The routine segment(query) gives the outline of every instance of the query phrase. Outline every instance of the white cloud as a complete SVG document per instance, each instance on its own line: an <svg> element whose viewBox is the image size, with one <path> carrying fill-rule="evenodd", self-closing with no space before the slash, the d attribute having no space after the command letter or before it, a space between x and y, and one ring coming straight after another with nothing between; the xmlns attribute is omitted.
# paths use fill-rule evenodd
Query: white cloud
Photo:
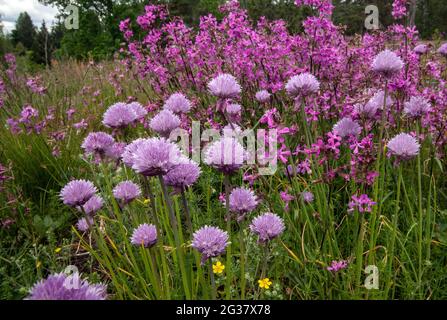
<svg viewBox="0 0 447 320"><path fill-rule="evenodd" d="M4 27L4 30L6 33L11 31L15 27L15 22L20 13L26 11L32 18L33 22L36 26L40 26L43 20L47 23L48 26L52 25L56 20L55 16L56 16L58 12L56 8L49 6L45 6L38 2L38 0L0 0L0 8L1 20Z"/></svg>

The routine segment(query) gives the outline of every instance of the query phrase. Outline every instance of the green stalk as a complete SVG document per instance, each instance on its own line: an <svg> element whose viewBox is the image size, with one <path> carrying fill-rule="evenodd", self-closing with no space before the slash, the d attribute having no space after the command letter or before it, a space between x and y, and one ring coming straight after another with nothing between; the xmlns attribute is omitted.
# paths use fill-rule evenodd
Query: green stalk
<svg viewBox="0 0 447 320"><path fill-rule="evenodd" d="M381 206L380 195L382 187L380 186L384 187L381 182L384 180L385 170L385 162L386 157L383 142L386 121L387 119L387 108L386 104L388 92L388 82L386 79L384 90L384 98L382 114L380 129L379 134L379 147L376 164L376 171L379 172L379 176L376 181L374 185L374 201L378 202L373 210L371 216L371 224L370 231L371 229L369 252L369 263L374 265L375 259L375 251L374 249L376 245L377 235L377 231L376 224L378 215L379 217Z"/></svg>
<svg viewBox="0 0 447 320"><path fill-rule="evenodd" d="M417 157L418 183L418 272L418 287L421 291L421 287L423 272L423 217L422 194L422 175L421 160L421 156L420 151ZM417 128L418 138L420 133L420 127L418 122Z"/></svg>
<svg viewBox="0 0 447 320"><path fill-rule="evenodd" d="M192 220L186 197L185 193L185 189L183 186L181 192L182 203L184 210L186 219L186 223L190 234L191 236L193 233L193 229Z"/></svg>
<svg viewBox="0 0 447 320"><path fill-rule="evenodd" d="M166 186L162 175L159 175L159 179L162 190L169 213L171 225L173 231L177 254L181 272L183 285L185 293L186 299L189 300L191 299L189 288L188 279L184 262L183 250L181 247L180 239L179 239L177 219L175 213L173 209L173 205Z"/></svg>
<svg viewBox="0 0 447 320"><path fill-rule="evenodd" d="M156 209L155 202L155 198L153 193L152 190L150 182L150 178L144 176L146 192L146 197L148 197L150 201L151 208L152 214L157 231L160 235L160 223L159 223Z"/></svg>
<svg viewBox="0 0 447 320"><path fill-rule="evenodd" d="M245 300L245 289L246 285L245 272L245 249L244 238L243 229L241 225L240 228L239 233L240 237L240 241L239 239L240 245L240 256L241 276L240 281L241 283L241 300Z"/></svg>
<svg viewBox="0 0 447 320"><path fill-rule="evenodd" d="M226 268L227 272L226 285L225 292L226 290L226 299L229 300L231 299L231 288L232 276L232 272L231 261L232 263L231 254L231 240L226 249ZM229 198L231 190L230 181L229 177L226 173L224 176L226 206L227 232L230 238L231 236L231 223L229 207Z"/></svg>
<svg viewBox="0 0 447 320"><path fill-rule="evenodd" d="M212 265L212 261L213 260L209 259L209 273L211 285L211 294L212 300L216 300L216 287L214 275Z"/></svg>
<svg viewBox="0 0 447 320"><path fill-rule="evenodd" d="M387 269L385 285L384 298L387 299L388 297L389 291L391 288L391 279L393 274L392 270L392 266L394 261L395 247L395 243L397 235L398 221L398 217L400 209L400 198L401 194L402 176L402 164L400 164L398 168L398 174L397 191L395 209L392 222L392 232L390 244L389 249L389 261L387 261Z"/></svg>

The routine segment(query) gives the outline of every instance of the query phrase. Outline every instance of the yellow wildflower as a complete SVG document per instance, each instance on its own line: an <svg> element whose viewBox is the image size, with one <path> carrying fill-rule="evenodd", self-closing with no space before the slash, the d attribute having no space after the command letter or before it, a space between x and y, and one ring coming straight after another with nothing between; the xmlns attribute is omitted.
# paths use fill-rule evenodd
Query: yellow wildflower
<svg viewBox="0 0 447 320"><path fill-rule="evenodd" d="M216 274L221 274L225 268L225 264L224 266L220 261L217 261L216 264L213 265L213 272Z"/></svg>
<svg viewBox="0 0 447 320"><path fill-rule="evenodd" d="M258 280L259 286L261 288L265 289L269 289L269 288L272 284L272 283L269 278L266 278Z"/></svg>

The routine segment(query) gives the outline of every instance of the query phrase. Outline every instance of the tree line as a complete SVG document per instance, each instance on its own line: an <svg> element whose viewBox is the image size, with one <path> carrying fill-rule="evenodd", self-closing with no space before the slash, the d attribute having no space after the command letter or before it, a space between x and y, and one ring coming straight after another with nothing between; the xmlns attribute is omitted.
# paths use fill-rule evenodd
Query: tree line
<svg viewBox="0 0 447 320"><path fill-rule="evenodd" d="M197 26L201 15L211 13L219 18L220 14L218 7L226 0L91 0L38 0L44 4L57 6L60 13L55 24L49 29L44 21L38 28L34 25L28 13L24 12L19 15L14 28L10 34L5 35L2 29L0 16L0 53L13 51L20 56L25 56L33 63L43 65L49 65L53 59L71 58L80 59L92 58L97 59L104 59L110 57L116 52L123 40L118 27L120 21L129 17L134 19L144 10L144 6L149 3L167 4L171 15L182 17L188 26ZM394 22L391 16L392 0L332 0L335 7L334 13L332 18L336 24L346 25L347 34L364 33L365 7L370 4L376 5L379 9L381 26L388 26ZM447 30L447 0L410 0L410 14L407 23L416 24L422 38L429 39L435 35L445 37ZM284 19L287 23L290 30L294 32L301 30L301 21L312 12L306 7L300 8L296 7L293 0L240 0L241 6L247 9L250 16L256 21L259 17L264 16L269 19ZM66 30L64 23L67 13L63 10L70 4L79 7L79 29L73 30Z"/></svg>

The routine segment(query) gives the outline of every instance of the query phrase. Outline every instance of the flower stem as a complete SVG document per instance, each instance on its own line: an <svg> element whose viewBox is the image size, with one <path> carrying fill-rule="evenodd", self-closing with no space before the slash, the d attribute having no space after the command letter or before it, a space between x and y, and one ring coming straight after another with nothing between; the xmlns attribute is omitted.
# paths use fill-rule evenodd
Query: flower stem
<svg viewBox="0 0 447 320"><path fill-rule="evenodd" d="M392 221L392 232L391 239L389 247L389 259L387 268L386 279L386 283L385 281L386 286L384 294L384 298L387 299L389 291L391 288L391 279L393 274L392 270L393 262L394 262L395 244L396 239L398 230L398 217L400 209L400 198L401 194L402 176L402 164L400 164L398 170L397 193L396 197L395 210Z"/></svg>
<svg viewBox="0 0 447 320"><path fill-rule="evenodd" d="M231 241L230 241L226 249L226 267L227 271L226 288L226 298L227 300L231 299L231 287L232 275L231 260L232 262L231 255ZM227 230L228 235L231 237L231 223L229 207L229 198L231 190L230 181L229 177L226 173L224 177L225 190L226 208Z"/></svg>
<svg viewBox="0 0 447 320"><path fill-rule="evenodd" d="M216 287L214 275L212 265L212 261L213 260L209 259L209 270L211 286L211 294L212 300L216 300Z"/></svg>
<svg viewBox="0 0 447 320"><path fill-rule="evenodd" d="M244 235L242 226L241 225L239 232L240 237L239 241L240 245L240 256L241 276L240 281L241 283L241 300L245 300L245 288L246 284L245 273L245 252Z"/></svg>
<svg viewBox="0 0 447 320"><path fill-rule="evenodd" d="M182 188L181 195L182 199L182 203L184 208L186 220L186 223L189 230L191 236L193 233L193 229L192 220L188 205L185 192L185 188L183 186Z"/></svg>
<svg viewBox="0 0 447 320"><path fill-rule="evenodd" d="M170 197L162 175L159 175L159 179L162 190L169 213L170 218L171 222L171 226L173 230L174 238L176 246L180 268L181 270L183 286L185 291L186 299L188 300L191 298L189 289L188 278L184 262L183 250L181 247L178 231L177 219L174 211L172 202Z"/></svg>
<svg viewBox="0 0 447 320"><path fill-rule="evenodd" d="M423 253L423 221L422 188L422 178L421 157L420 152L417 157L418 182L418 272L418 286L421 291L422 276L423 274L423 265L422 261ZM420 129L419 122L417 125L417 133L419 139Z"/></svg>

